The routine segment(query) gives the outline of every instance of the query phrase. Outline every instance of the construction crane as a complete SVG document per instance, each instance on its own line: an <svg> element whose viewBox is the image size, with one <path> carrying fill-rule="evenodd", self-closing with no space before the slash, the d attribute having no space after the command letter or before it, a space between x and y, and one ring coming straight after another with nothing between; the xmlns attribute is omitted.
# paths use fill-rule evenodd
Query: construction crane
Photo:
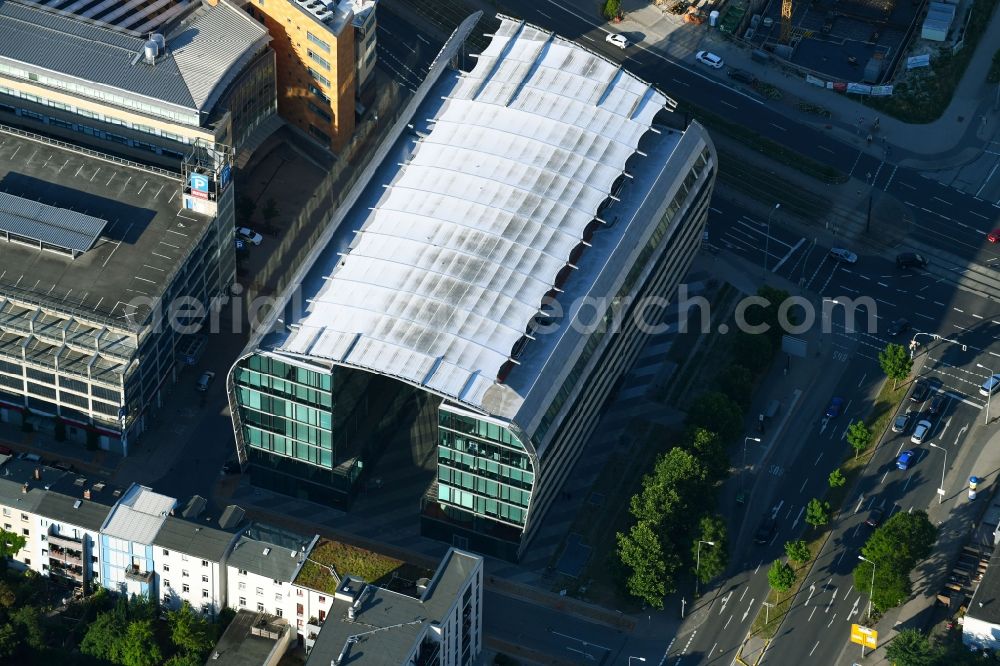
<svg viewBox="0 0 1000 666"><path fill-rule="evenodd" d="M788 44L790 40L791 32L792 8L793 10L792 0L782 0L781 23L780 42L784 44Z"/></svg>

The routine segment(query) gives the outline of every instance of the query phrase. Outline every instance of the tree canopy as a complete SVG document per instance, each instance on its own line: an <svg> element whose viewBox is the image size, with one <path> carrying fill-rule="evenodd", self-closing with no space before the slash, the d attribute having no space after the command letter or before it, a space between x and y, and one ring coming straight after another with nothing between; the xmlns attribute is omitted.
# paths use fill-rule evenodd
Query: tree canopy
<svg viewBox="0 0 1000 666"><path fill-rule="evenodd" d="M692 555L698 564L698 542L705 542L700 544L700 564L697 568L696 574L702 583L706 583L723 573L728 563L728 553L727 532L725 522L722 516L716 515L708 515L702 517L699 523L699 533L697 542L693 544Z"/></svg>
<svg viewBox="0 0 1000 666"><path fill-rule="evenodd" d="M855 585L860 590L870 589L874 565L874 591L871 604L881 613L904 602L912 592L910 574L917 563L930 555L937 536L937 529L929 520L925 511L916 510L911 513L901 512L895 514L872 533L861 552L867 561L859 561L854 570Z"/></svg>
<svg viewBox="0 0 1000 666"><path fill-rule="evenodd" d="M806 542L802 539L791 541L785 543L785 551L790 561L802 564L810 560L811 555Z"/></svg>
<svg viewBox="0 0 1000 666"><path fill-rule="evenodd" d="M858 420L851 423L848 428L846 437L848 442L854 451L856 457L866 450L870 446L873 436L872 431L867 427L863 421Z"/></svg>
<svg viewBox="0 0 1000 666"><path fill-rule="evenodd" d="M906 348L901 345L893 343L889 343L884 350L879 353L879 362L882 369L886 376L894 381L894 386L908 377L912 369L913 363Z"/></svg>
<svg viewBox="0 0 1000 666"><path fill-rule="evenodd" d="M778 559L773 562L768 571L768 581L771 588L779 592L784 592L790 589L795 581L795 574L790 565Z"/></svg>
<svg viewBox="0 0 1000 666"><path fill-rule="evenodd" d="M717 433L724 442L730 442L734 440L742 433L744 416L741 408L722 392L715 391L705 393L696 399L689 410L687 421L689 425L706 429Z"/></svg>
<svg viewBox="0 0 1000 666"><path fill-rule="evenodd" d="M829 502L816 498L812 498L806 507L805 522L815 527L822 526L829 522L831 515L831 508Z"/></svg>

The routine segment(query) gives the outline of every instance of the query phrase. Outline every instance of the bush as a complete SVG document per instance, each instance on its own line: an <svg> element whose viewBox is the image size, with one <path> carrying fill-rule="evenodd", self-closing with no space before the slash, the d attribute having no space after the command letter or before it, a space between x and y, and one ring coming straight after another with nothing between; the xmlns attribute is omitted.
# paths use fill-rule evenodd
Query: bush
<svg viewBox="0 0 1000 666"><path fill-rule="evenodd" d="M620 6L620 0L606 0L603 6L602 15L606 20L613 20L614 18L618 17L621 11Z"/></svg>

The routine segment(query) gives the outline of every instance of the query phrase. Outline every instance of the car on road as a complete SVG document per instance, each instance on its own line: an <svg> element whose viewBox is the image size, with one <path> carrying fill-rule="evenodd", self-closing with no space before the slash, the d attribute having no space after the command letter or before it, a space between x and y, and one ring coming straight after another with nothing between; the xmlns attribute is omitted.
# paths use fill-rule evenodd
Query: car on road
<svg viewBox="0 0 1000 666"><path fill-rule="evenodd" d="M896 337L903 333L908 331L911 327L910 322L904 318L899 318L895 320L887 327L886 332L890 337Z"/></svg>
<svg viewBox="0 0 1000 666"><path fill-rule="evenodd" d="M1000 242L1000 229L993 229L987 236L987 240L991 243L996 243Z"/></svg>
<svg viewBox="0 0 1000 666"><path fill-rule="evenodd" d="M907 450L902 452L897 459L896 464L897 468L904 471L908 469L913 464L916 453L912 450Z"/></svg>
<svg viewBox="0 0 1000 666"><path fill-rule="evenodd" d="M885 511L881 508L873 508L870 513L868 517L865 522L866 525L873 528L877 528L880 524L882 520Z"/></svg>
<svg viewBox="0 0 1000 666"><path fill-rule="evenodd" d="M937 393L932 399L927 409L927 413L932 416L937 416L942 412L947 405L948 397L945 393Z"/></svg>
<svg viewBox="0 0 1000 666"><path fill-rule="evenodd" d="M919 380L915 383L913 391L910 396L911 402L921 403L926 400L930 393L931 389L929 382L926 380Z"/></svg>
<svg viewBox="0 0 1000 666"><path fill-rule="evenodd" d="M695 56L696 60L712 68L719 69L724 66L724 62L722 58L715 54L707 51L698 51Z"/></svg>
<svg viewBox="0 0 1000 666"><path fill-rule="evenodd" d="M913 411L907 411L906 413L897 415L892 426L892 432L901 434L907 432L910 428L914 419L915 415Z"/></svg>
<svg viewBox="0 0 1000 666"><path fill-rule="evenodd" d="M247 227L241 227L236 229L236 233L239 238L256 246L259 246L263 240L263 237L258 233Z"/></svg>
<svg viewBox="0 0 1000 666"><path fill-rule="evenodd" d="M752 85L757 81L757 78L751 73L741 69L731 67L727 69L727 76L733 80Z"/></svg>
<svg viewBox="0 0 1000 666"><path fill-rule="evenodd" d="M929 262L924 256L916 253L909 252L905 253L897 254L896 261L897 267L902 268L925 268Z"/></svg>
<svg viewBox="0 0 1000 666"><path fill-rule="evenodd" d="M777 530L777 521L771 517L766 517L760 524L754 536L754 543L760 545L769 543L774 536Z"/></svg>
<svg viewBox="0 0 1000 666"><path fill-rule="evenodd" d="M930 436L933 426L932 421L925 419L918 422L911 437L911 442L918 445L923 443Z"/></svg>
<svg viewBox="0 0 1000 666"><path fill-rule="evenodd" d="M196 384L196 389L201 392L207 391L215 376L214 371L204 371L200 376Z"/></svg>
<svg viewBox="0 0 1000 666"><path fill-rule="evenodd" d="M844 401L843 398L833 396L825 413L826 418L837 418L841 413Z"/></svg>
<svg viewBox="0 0 1000 666"><path fill-rule="evenodd" d="M854 264L858 261L858 257L855 253L843 248L832 248L829 252L830 258L841 263Z"/></svg>
<svg viewBox="0 0 1000 666"><path fill-rule="evenodd" d="M988 397L1000 390L1000 374L993 375L982 384L979 390L980 395Z"/></svg>
<svg viewBox="0 0 1000 666"><path fill-rule="evenodd" d="M628 40L624 36L620 34L614 33L608 33L606 36L606 42L613 45L618 47L624 50L629 44Z"/></svg>

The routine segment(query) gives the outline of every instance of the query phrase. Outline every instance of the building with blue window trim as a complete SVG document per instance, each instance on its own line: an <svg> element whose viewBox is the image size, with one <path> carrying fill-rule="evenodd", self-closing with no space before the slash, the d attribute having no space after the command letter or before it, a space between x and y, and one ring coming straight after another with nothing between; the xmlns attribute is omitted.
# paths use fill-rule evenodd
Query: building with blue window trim
<svg viewBox="0 0 1000 666"><path fill-rule="evenodd" d="M159 598L154 562L154 540L177 503L175 498L160 494L145 486L133 484L123 495L109 514L100 531L100 564L102 568L100 579L102 585L109 590L129 595L139 595L155 600Z"/></svg>

